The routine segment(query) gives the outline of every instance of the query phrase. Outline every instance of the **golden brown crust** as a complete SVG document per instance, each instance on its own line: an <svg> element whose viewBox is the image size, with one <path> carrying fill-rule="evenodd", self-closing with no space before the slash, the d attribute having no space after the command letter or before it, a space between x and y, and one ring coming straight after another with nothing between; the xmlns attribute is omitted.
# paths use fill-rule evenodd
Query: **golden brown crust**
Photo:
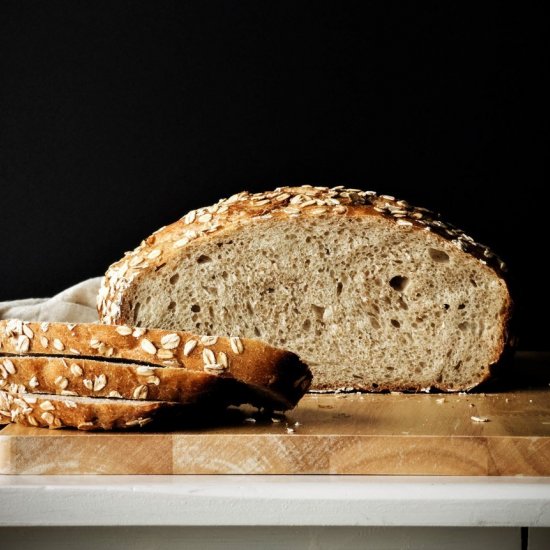
<svg viewBox="0 0 550 550"><path fill-rule="evenodd" d="M121 359L127 361L167 367L184 368L188 371L238 380L250 385L284 409L293 407L309 388L312 376L307 366L300 362L295 354L272 347L258 340L233 338L200 337L192 333L130 327L93 324L41 323L25 322L18 320L0 320L0 354L61 356L72 362L81 358Z"/></svg>
<svg viewBox="0 0 550 550"><path fill-rule="evenodd" d="M213 376L203 372L188 371L187 369L151 366L86 359L42 356L0 356L0 389L23 393L44 393L71 396L104 397L142 400L178 402L184 404L197 404L220 399L228 399L234 404L239 404L235 395L235 401L231 401L231 379Z"/></svg>
<svg viewBox="0 0 550 550"><path fill-rule="evenodd" d="M32 427L47 427L53 429L65 427L70 427L86 430L134 429L143 427L157 420L183 412L185 408L181 405L172 403L153 401L134 401L130 402L114 399L94 399L74 397L61 397L54 395L24 394L0 391L0 420L5 423L13 422Z"/></svg>

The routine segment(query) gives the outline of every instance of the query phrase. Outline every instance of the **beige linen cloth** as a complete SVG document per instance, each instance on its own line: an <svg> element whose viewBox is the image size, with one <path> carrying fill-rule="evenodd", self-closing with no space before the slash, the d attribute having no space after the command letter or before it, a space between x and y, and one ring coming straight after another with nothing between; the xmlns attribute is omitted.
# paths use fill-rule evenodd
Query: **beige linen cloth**
<svg viewBox="0 0 550 550"><path fill-rule="evenodd" d="M50 298L34 298L10 301L0 302L0 319L16 318L29 321L72 322L98 322L98 316L96 305L96 298L99 288L101 278L97 277L86 280L71 287Z"/></svg>

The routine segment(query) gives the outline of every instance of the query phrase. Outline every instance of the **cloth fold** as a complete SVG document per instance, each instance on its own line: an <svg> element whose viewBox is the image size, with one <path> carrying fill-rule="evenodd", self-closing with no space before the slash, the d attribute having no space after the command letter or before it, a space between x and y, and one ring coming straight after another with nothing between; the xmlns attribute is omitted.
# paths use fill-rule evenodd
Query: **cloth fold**
<svg viewBox="0 0 550 550"><path fill-rule="evenodd" d="M71 322L98 322L98 316L96 305L96 299L99 288L101 277L97 277L86 280L67 289L50 298L34 298L0 302L0 319L15 318L30 321Z"/></svg>

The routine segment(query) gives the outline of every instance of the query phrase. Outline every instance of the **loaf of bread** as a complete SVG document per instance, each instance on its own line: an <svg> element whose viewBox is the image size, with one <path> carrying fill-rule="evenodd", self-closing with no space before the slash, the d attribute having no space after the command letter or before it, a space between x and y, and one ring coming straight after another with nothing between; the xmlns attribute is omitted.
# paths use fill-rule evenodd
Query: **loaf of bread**
<svg viewBox="0 0 550 550"><path fill-rule="evenodd" d="M281 410L291 409L308 389L311 381L311 373L295 354L272 347L256 340L233 338L201 337L196 334L121 326L110 326L94 324L36 323L17 320L0 321L0 383L21 386L18 391L60 393L73 392L80 396L146 398L187 403L208 400L232 404L246 403Z"/></svg>
<svg viewBox="0 0 550 550"><path fill-rule="evenodd" d="M172 420L186 408L182 405L173 403L154 401L142 401L39 394L15 393L0 390L0 423L7 423L12 422L32 427L47 427L51 429L66 427L71 427L83 430L102 430L140 428L149 424L155 420Z"/></svg>
<svg viewBox="0 0 550 550"><path fill-rule="evenodd" d="M432 387L451 391L466 390L484 381L507 347L511 301L504 275L505 266L491 251L457 229L440 221L435 214L389 196L354 189L302 186L256 194L240 193L209 207L189 212L177 222L154 233L107 270L97 301L103 323L195 331L207 334L256 338L297 353L313 369L315 390L420 390Z"/></svg>

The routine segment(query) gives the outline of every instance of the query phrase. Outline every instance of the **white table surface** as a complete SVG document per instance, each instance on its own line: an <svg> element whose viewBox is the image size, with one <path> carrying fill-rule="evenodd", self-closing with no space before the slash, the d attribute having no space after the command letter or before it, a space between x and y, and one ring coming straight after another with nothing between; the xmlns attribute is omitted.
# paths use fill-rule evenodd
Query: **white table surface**
<svg viewBox="0 0 550 550"><path fill-rule="evenodd" d="M280 526L466 526L550 527L550 478L335 476L5 476L0 476L0 526Z"/></svg>

